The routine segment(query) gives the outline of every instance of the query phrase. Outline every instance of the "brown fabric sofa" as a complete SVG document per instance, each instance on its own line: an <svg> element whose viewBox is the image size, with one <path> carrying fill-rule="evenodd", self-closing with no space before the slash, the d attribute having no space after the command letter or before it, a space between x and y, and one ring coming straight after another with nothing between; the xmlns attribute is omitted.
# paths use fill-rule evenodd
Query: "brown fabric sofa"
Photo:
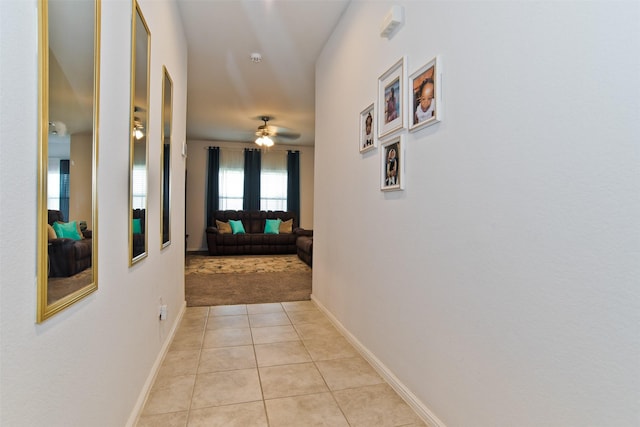
<svg viewBox="0 0 640 427"><path fill-rule="evenodd" d="M312 233L299 236L296 242L297 250L298 257L308 265L312 268L313 248L313 237Z"/></svg>
<svg viewBox="0 0 640 427"><path fill-rule="evenodd" d="M49 277L70 277L82 271L91 266L92 256L92 233L89 229L81 231L85 239L79 240L75 240L68 238L58 238L49 240L48 244L49 266ZM55 222L65 222L61 211L57 210L48 210L48 222L51 226Z"/></svg>
<svg viewBox="0 0 640 427"><path fill-rule="evenodd" d="M296 238L305 230L299 228L297 215L293 212L281 211L256 211L218 210L213 213L211 222L215 226L210 226L206 230L209 255L252 255L275 254L296 254ZM284 221L292 220L292 233L264 234L266 219L280 219ZM216 225L216 221L226 222L233 220L241 220L246 234L220 233Z"/></svg>

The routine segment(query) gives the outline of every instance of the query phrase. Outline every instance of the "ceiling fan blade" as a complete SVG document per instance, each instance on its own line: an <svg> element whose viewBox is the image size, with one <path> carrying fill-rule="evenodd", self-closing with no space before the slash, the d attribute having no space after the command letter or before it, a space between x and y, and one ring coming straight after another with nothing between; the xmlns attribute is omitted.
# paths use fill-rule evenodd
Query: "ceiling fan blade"
<svg viewBox="0 0 640 427"><path fill-rule="evenodd" d="M301 135L300 133L291 131L290 129L269 124L268 121L275 118L264 115L257 118L265 122L257 128L255 135L259 137L262 136L269 136L284 139L298 139Z"/></svg>
<svg viewBox="0 0 640 427"><path fill-rule="evenodd" d="M301 135L300 133L287 131L279 131L281 132L277 132L273 135L279 138L290 139L298 139Z"/></svg>

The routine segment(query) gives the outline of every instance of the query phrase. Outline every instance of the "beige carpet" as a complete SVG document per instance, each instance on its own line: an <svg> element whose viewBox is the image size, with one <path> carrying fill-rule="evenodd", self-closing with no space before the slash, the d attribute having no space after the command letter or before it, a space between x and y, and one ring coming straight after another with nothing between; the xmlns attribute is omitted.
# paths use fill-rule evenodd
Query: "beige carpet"
<svg viewBox="0 0 640 427"><path fill-rule="evenodd" d="M48 304L51 304L68 295L88 285L92 282L92 268L90 267L71 277L52 277L48 278Z"/></svg>
<svg viewBox="0 0 640 427"><path fill-rule="evenodd" d="M311 292L311 269L295 255L257 256L225 256L215 257L203 255L187 255L185 270L185 295L188 307L201 306L246 304L309 300Z"/></svg>

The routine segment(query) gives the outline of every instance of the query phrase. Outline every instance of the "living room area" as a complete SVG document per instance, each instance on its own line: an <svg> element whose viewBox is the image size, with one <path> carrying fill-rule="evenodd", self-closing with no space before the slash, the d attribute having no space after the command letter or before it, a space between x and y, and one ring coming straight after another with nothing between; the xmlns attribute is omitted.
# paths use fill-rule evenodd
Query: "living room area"
<svg viewBox="0 0 640 427"><path fill-rule="evenodd" d="M258 153L255 144L217 141L190 140L186 166L186 198L185 298L188 306L206 306L226 304L269 303L310 299L311 295L313 228L314 147L309 145L291 145L262 148ZM243 151L250 150L260 158L259 182L253 202L246 201L244 196L246 175ZM231 230L229 223L237 220L243 230ZM276 230L266 230L267 223L277 222ZM211 155L216 155L215 168L211 167ZM294 170L289 172L292 161L295 165ZM209 191L211 185L215 185L216 191ZM244 209L251 204L254 209Z"/></svg>
<svg viewBox="0 0 640 427"><path fill-rule="evenodd" d="M245 149L256 149L255 144L233 142L198 140L188 140L189 152L186 161L186 183L185 196L186 200L185 229L187 236L186 253L208 252L206 229L212 219L207 217L208 148L212 146L220 147L221 170L225 162L225 154L240 158L238 166L232 167L239 177L234 181L228 179L230 196L225 199L225 191L220 183L220 203L217 210L243 210L244 168L241 152ZM268 195L262 198L260 207L253 210L276 210L287 211L286 198L287 165L286 160L287 151L294 150L299 152L299 209L298 224L301 229L314 230L314 147L307 145L286 145L269 149L269 156L281 157L275 162L281 166L275 166L269 173L276 176L277 196L267 199Z"/></svg>

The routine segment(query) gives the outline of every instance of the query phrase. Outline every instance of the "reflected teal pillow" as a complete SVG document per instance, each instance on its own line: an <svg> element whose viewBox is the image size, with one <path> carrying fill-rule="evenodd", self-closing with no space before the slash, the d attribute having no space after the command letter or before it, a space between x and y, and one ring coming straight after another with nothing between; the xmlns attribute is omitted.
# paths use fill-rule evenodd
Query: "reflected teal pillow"
<svg viewBox="0 0 640 427"><path fill-rule="evenodd" d="M142 232L141 223L141 219L139 218L132 220L132 233L135 234L141 234Z"/></svg>
<svg viewBox="0 0 640 427"><path fill-rule="evenodd" d="M279 229L281 221L280 219L266 219L265 227L264 232L266 234L279 234Z"/></svg>
<svg viewBox="0 0 640 427"><path fill-rule="evenodd" d="M54 222L53 227L56 234L58 238L69 238L75 240L81 240L82 238L78 232L78 227L76 221L71 222L67 223L58 222Z"/></svg>
<svg viewBox="0 0 640 427"><path fill-rule="evenodd" d="M233 235L234 234L245 234L245 230L241 220L229 220L229 223L231 227Z"/></svg>

